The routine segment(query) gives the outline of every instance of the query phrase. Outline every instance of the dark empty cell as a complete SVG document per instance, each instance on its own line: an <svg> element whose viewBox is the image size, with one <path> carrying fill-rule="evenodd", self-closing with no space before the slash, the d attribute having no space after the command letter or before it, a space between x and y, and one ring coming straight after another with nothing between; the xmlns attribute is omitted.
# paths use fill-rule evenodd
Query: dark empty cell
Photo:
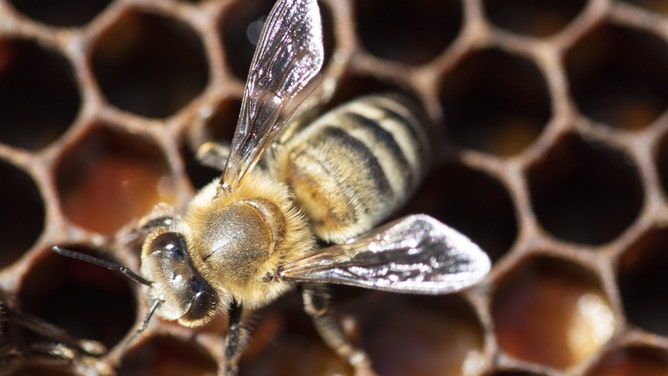
<svg viewBox="0 0 668 376"><path fill-rule="evenodd" d="M621 1L640 6L652 11L660 13L663 15L668 15L668 3L664 0L621 0Z"/></svg>
<svg viewBox="0 0 668 376"><path fill-rule="evenodd" d="M218 365L211 355L194 342L187 342L168 337L155 337L125 354L117 374L126 376L139 375L212 375L217 374Z"/></svg>
<svg viewBox="0 0 668 376"><path fill-rule="evenodd" d="M2 236L0 240L0 269L12 263L22 256L35 242L43 230L45 218L45 212L43 200L37 186L30 176L16 167L0 159L0 177L3 181L0 185L0 227Z"/></svg>
<svg viewBox="0 0 668 376"><path fill-rule="evenodd" d="M93 69L102 91L109 102L120 108L143 116L161 118L167 117L178 111L203 90L208 80L209 72L204 50L199 38L192 29L178 21L161 16L130 11L126 13L101 34L94 46L92 54Z"/></svg>
<svg viewBox="0 0 668 376"><path fill-rule="evenodd" d="M220 21L219 30L222 36L227 61L234 75L240 79L245 81L248 75L251 62L262 27L275 1L271 0L248 0L241 2L235 2L226 9ZM325 3L319 2L322 24L325 59L323 66L323 72L327 64L335 45L331 13Z"/></svg>
<svg viewBox="0 0 668 376"><path fill-rule="evenodd" d="M240 375L291 375L298 376L321 375L353 375L349 364L326 345L316 331L310 317L304 312L300 294L292 293L283 297L270 305L257 314L249 346L244 352L240 366ZM334 296L339 297L339 289L334 288Z"/></svg>
<svg viewBox="0 0 668 376"><path fill-rule="evenodd" d="M24 310L60 327L75 337L99 341L109 349L118 344L125 334L131 331L135 319L136 303L128 281L118 274L99 266L61 256L55 253L47 253L46 257L39 260L29 271L18 295ZM70 247L70 249L100 257L100 255L81 247Z"/></svg>
<svg viewBox="0 0 668 376"><path fill-rule="evenodd" d="M655 35L646 32L619 26L604 24L581 38L578 43L566 53L566 67L571 92L580 112L592 119L616 128L631 130L643 128L652 122L665 111L668 105L668 44Z"/></svg>
<svg viewBox="0 0 668 376"><path fill-rule="evenodd" d="M662 188L663 188L664 195L668 195L668 132L662 136L658 145L658 150L656 154L655 161L657 167Z"/></svg>
<svg viewBox="0 0 668 376"><path fill-rule="evenodd" d="M16 376L46 375L53 376L71 376L73 373L72 367L60 365L52 364L54 365L39 365L31 364L32 362L28 362L15 371L10 372L11 375Z"/></svg>
<svg viewBox="0 0 668 376"><path fill-rule="evenodd" d="M330 349L317 336L302 336L298 334L283 332L275 338L272 338L270 344L254 358L247 361L242 360L239 374L243 376L268 375L290 375L299 376L322 375L353 375L351 368L345 360L337 355ZM309 318L304 318L305 322L309 322Z"/></svg>
<svg viewBox="0 0 668 376"><path fill-rule="evenodd" d="M653 229L644 235L635 243L628 248L620 259L617 272L618 282L621 292L622 302L629 321L645 330L665 336L668 335L668 293L667 287L668 283L668 251L668 229Z"/></svg>
<svg viewBox="0 0 668 376"><path fill-rule="evenodd" d="M480 172L469 169L460 165L443 165L432 170L426 181L414 196L405 210L408 213L425 213L433 216L450 226L465 234L475 242L495 261L505 254L513 244L518 234L517 220L513 202L507 191L500 183L489 176Z"/></svg>
<svg viewBox="0 0 668 376"><path fill-rule="evenodd" d="M45 375L54 376L66 376L74 374L74 368L77 368L78 374L109 374L110 367L104 364L102 360L91 355L103 355L107 348L99 342L87 339L83 340L67 333L63 329L32 314L24 311L21 307L22 303L11 293L0 292L0 314L2 334L0 340L2 347L1 361L3 374L15 376ZM71 354L75 359L66 359Z"/></svg>
<svg viewBox="0 0 668 376"><path fill-rule="evenodd" d="M462 25L462 9L459 1L449 0L434 1L426 0L402 0L389 2L381 0L355 1L355 20L358 34L364 47L375 56L386 59L412 65L417 65L427 63L443 52L458 35Z"/></svg>
<svg viewBox="0 0 668 376"><path fill-rule="evenodd" d="M39 0L10 0L15 8L27 16L31 18L49 25L68 27L77 26L81 26L89 22L106 8L112 0L61 0L52 2Z"/></svg>
<svg viewBox="0 0 668 376"><path fill-rule="evenodd" d="M32 150L44 147L60 136L74 120L80 108L80 97L72 69L66 59L54 51L33 41L21 40L0 39L0 142Z"/></svg>
<svg viewBox="0 0 668 376"><path fill-rule="evenodd" d="M417 98L414 92L412 92L407 88L399 86L389 81L385 81L369 75L358 75L346 73L341 78L334 94L328 102L323 106L319 108L321 114L335 107L366 95L388 93L398 93L412 99L417 103Z"/></svg>
<svg viewBox="0 0 668 376"><path fill-rule="evenodd" d="M194 150L204 143L210 141L230 144L237 124L241 104L241 100L236 99L226 99L221 101L215 106L209 109L199 111L197 117L190 121L190 125L186 132L189 146Z"/></svg>
<svg viewBox="0 0 668 376"><path fill-rule="evenodd" d="M492 298L492 317L494 321L495 335L501 349L512 357L561 369L569 368L596 354L611 337L614 332L615 320L612 309L599 280L595 278L593 271L563 260L544 256L525 259L503 275Z"/></svg>
<svg viewBox="0 0 668 376"><path fill-rule="evenodd" d="M376 305L372 314L368 315L362 324L364 346L367 350L379 375L393 376L410 375L461 375L467 364L471 366L482 361L482 352L484 332L473 309L456 296L440 297L421 297L391 294L383 301ZM475 374L480 370L471 369L471 374Z"/></svg>
<svg viewBox="0 0 668 376"><path fill-rule="evenodd" d="M181 154L184 161L187 175L192 185L195 189L200 189L221 175L221 172L216 169L209 166L202 165L195 157L195 153L187 144L181 144Z"/></svg>
<svg viewBox="0 0 668 376"><path fill-rule="evenodd" d="M584 374L587 376L612 376L631 375L654 376L665 376L668 372L668 354L665 349L648 347L635 346L619 349L614 349L603 355L591 369Z"/></svg>
<svg viewBox="0 0 668 376"><path fill-rule="evenodd" d="M259 35L259 31L263 24L274 3L272 0L252 0L232 5L228 8L220 21L220 30L224 44L227 61L231 68L234 75L244 81L247 77L249 68Z"/></svg>
<svg viewBox="0 0 668 376"><path fill-rule="evenodd" d="M220 175L221 172L208 166L204 166L195 158L195 154L202 144L209 141L219 143L226 147L230 145L237 122L240 106L240 100L224 100L216 106L208 117L199 117L191 122L190 126L186 131L185 140L182 144L181 149L181 153L185 162L186 171L190 180L194 187L199 188L212 181L215 177Z"/></svg>
<svg viewBox="0 0 668 376"><path fill-rule="evenodd" d="M494 372L487 374L484 375L488 376L547 376L547 374L545 373L541 373L526 371L514 370L512 371L500 371Z"/></svg>
<svg viewBox="0 0 668 376"><path fill-rule="evenodd" d="M446 129L457 146L500 155L514 155L520 153L537 138L551 117L550 98L545 82L540 72L532 62L519 57L510 55L499 50L483 50L467 57L445 78L440 98L444 113Z"/></svg>
<svg viewBox="0 0 668 376"><path fill-rule="evenodd" d="M547 37L562 30L569 23L583 10L587 2L583 0L574 0L560 1L556 0L542 1L538 2L529 0L484 0L485 10L489 19L495 24L502 28L515 32L532 36L541 37Z"/></svg>
<svg viewBox="0 0 668 376"><path fill-rule="evenodd" d="M152 207L159 202L171 202L175 193L171 181L168 177L169 171L167 164L159 149L151 142L139 137L114 132L106 128L95 128L87 134L71 149L66 151L59 161L56 172L57 187L65 216L82 227L105 234L112 234L122 226L149 213Z"/></svg>
<svg viewBox="0 0 668 376"><path fill-rule="evenodd" d="M642 206L643 196L640 178L629 159L625 154L598 143L587 143L575 135L569 135L557 142L547 154L544 159L530 167L527 173L532 204L538 220L547 231L561 239L580 243L597 245L610 242L623 232L636 218Z"/></svg>

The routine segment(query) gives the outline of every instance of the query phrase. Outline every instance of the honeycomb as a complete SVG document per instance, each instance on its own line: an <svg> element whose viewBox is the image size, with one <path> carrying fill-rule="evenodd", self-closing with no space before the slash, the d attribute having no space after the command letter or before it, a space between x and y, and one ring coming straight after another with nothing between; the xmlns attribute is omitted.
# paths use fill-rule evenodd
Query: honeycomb
<svg viewBox="0 0 668 376"><path fill-rule="evenodd" d="M432 297L403 295L334 287L334 307L356 340L367 349L379 375L664 375L668 375L668 114L668 5L665 0L576 0L554 1L506 0L321 0L327 60L323 76L330 90L322 96L321 111L365 93L393 90L410 94L424 106L437 147L427 179L404 212L427 212L465 233L484 248L495 263L491 274L479 285L457 294ZM138 252L123 239L128 227L160 201L183 207L196 190L218 174L196 163L192 153L203 140L230 140L239 110L244 81L254 47L249 38L272 5L272 0L66 0L55 2L32 0L0 0L0 289L22 309L79 337L98 341L111 350L95 361L121 375L211 375L221 370L225 317L195 330L153 318L145 332L134 335L148 310L138 287L111 271L54 254L49 248L60 245L138 268ZM353 370L322 343L303 310L296 292L249 316L254 335L240 365L241 375L312 375L353 374ZM96 370L79 358L69 363L43 366L28 359L11 372L17 374L86 374Z"/></svg>

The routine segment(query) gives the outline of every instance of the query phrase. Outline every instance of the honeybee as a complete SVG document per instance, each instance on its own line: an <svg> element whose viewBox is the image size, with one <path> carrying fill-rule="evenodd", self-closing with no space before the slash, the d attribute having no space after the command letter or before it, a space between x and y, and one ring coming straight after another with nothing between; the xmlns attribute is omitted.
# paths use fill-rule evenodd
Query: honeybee
<svg viewBox="0 0 668 376"><path fill-rule="evenodd" d="M96 341L75 338L63 330L37 317L24 312L20 309L17 301L8 293L0 290L0 375L9 375L22 370L27 366L38 367L69 367L73 371L80 373L107 375L112 373L111 369L103 362L97 358L105 353L106 349L104 345ZM40 338L36 341L26 340L26 331Z"/></svg>
<svg viewBox="0 0 668 376"><path fill-rule="evenodd" d="M138 226L146 234L141 253L140 276L126 268L55 247L54 251L123 272L142 285L151 308L145 322L154 314L190 327L203 325L219 312L227 312L230 324L225 346L225 375L236 375L238 359L249 336L241 321L242 310L262 307L298 285L303 290L304 306L325 342L358 369L371 370L369 357L348 338L329 309L324 284L342 284L395 292L423 294L443 294L466 288L480 281L490 269L490 261L483 251L463 235L427 215L411 215L376 228L405 202L420 182L427 157L428 144L418 115L403 97L392 95L371 95L343 105L297 131L288 126L291 117L316 84L324 59L321 18L316 0L278 0L266 20L249 71L237 126L229 150L215 144L205 144L198 153L203 161L221 168L222 176L201 189L181 216L162 205Z"/></svg>

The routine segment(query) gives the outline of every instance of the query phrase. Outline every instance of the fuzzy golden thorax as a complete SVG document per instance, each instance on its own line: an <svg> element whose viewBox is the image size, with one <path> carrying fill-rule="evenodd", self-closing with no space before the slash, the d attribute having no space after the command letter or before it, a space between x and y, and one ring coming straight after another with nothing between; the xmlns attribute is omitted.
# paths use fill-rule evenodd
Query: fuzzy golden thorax
<svg viewBox="0 0 668 376"><path fill-rule="evenodd" d="M240 185L229 192L220 189L217 179L202 189L192 201L183 220L189 228L187 240L189 252L194 266L222 297L230 295L238 302L249 308L255 308L269 303L292 287L291 283L276 281L273 277L281 264L288 260L301 257L314 249L314 241L306 219L297 208L287 186L277 181L260 169L255 169L248 174Z"/></svg>

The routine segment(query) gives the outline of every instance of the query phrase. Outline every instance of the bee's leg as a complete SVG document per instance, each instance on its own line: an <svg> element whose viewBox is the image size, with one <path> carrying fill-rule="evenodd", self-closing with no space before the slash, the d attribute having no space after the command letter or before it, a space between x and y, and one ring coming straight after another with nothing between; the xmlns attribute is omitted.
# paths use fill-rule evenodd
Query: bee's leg
<svg viewBox="0 0 668 376"><path fill-rule="evenodd" d="M114 374L113 369L100 358L95 357L82 354L76 349L62 343L46 343L38 342L19 348L9 345L0 346L0 375L12 375L18 370L27 365L41 367L66 366L73 372L76 368L77 373L97 375L101 376Z"/></svg>
<svg viewBox="0 0 668 376"><path fill-rule="evenodd" d="M165 203L160 203L154 207L151 212L132 225L122 228L117 238L117 240L122 247L135 248L140 247L149 233L158 228L171 226L176 223L179 219L176 215L173 207Z"/></svg>
<svg viewBox="0 0 668 376"><path fill-rule="evenodd" d="M15 347L8 345L4 345L0 347L0 371L0 375L12 375L17 370L18 370L21 364L21 360L25 358L24 354Z"/></svg>
<svg viewBox="0 0 668 376"><path fill-rule="evenodd" d="M228 313L229 317L229 329L226 337L225 350L225 361L224 376L233 376L237 374L238 370L238 362L243 350L247 344L249 336L248 330L241 325L242 307L240 303L233 301L232 305Z"/></svg>
<svg viewBox="0 0 668 376"><path fill-rule="evenodd" d="M27 364L42 364L45 366L62 365L66 365L84 374L102 375L112 375L114 372L110 365L105 363L102 359L80 353L74 349L62 343L35 343L27 347L24 351L23 356Z"/></svg>
<svg viewBox="0 0 668 376"><path fill-rule="evenodd" d="M23 327L29 330L42 335L48 338L61 343L65 346L69 346L77 349L91 355L99 356L104 354L107 350L103 344L93 340L79 339L72 336L63 330L47 322L42 320L38 317L12 310L9 314L12 323Z"/></svg>
<svg viewBox="0 0 668 376"><path fill-rule="evenodd" d="M340 321L333 315L329 308L329 295L324 285L304 284L303 289L304 310L312 317L315 326L320 335L330 348L331 348L340 356L346 359L355 369L357 375L375 375L372 369L370 359L364 350L355 346L349 337L345 333Z"/></svg>
<svg viewBox="0 0 668 376"><path fill-rule="evenodd" d="M202 144L198 149L196 155L196 160L203 165L222 171L224 169L230 149L227 145L209 141Z"/></svg>
<svg viewBox="0 0 668 376"><path fill-rule="evenodd" d="M12 345L5 345L0 348L0 375L13 375L16 371L29 364L35 366L62 366L70 364L76 359L76 351L61 343L34 343L19 348Z"/></svg>

